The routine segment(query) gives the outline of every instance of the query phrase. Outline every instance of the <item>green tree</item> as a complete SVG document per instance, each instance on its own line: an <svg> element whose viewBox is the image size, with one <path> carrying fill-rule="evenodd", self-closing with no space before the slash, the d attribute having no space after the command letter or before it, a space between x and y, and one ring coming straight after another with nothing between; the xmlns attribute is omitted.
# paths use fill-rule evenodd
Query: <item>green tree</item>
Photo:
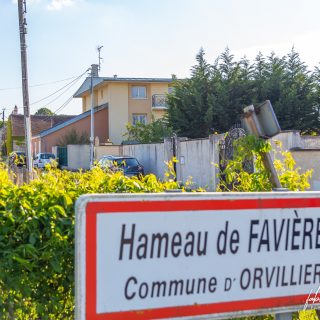
<svg viewBox="0 0 320 320"><path fill-rule="evenodd" d="M178 135L193 138L207 137L212 131L225 132L239 121L245 106L262 102L269 99L273 106L279 122L282 129L293 129L300 130L304 133L320 133L320 71L319 66L311 73L294 48L285 57L279 57L273 52L265 58L260 52L252 63L245 57L237 61L227 47L211 66L204 58L204 52L202 48L196 57L197 63L191 70L191 77L187 79L174 81L175 90L168 96L168 121Z"/></svg>
<svg viewBox="0 0 320 320"><path fill-rule="evenodd" d="M48 116L55 115L49 108L43 107L39 109L38 109L35 114L36 115L43 115Z"/></svg>
<svg viewBox="0 0 320 320"><path fill-rule="evenodd" d="M141 143L152 143L163 142L163 139L172 135L172 129L164 118L155 120L148 124L141 123L139 122L135 125L128 123L126 127L128 132L124 136L126 137L126 141L131 141Z"/></svg>
<svg viewBox="0 0 320 320"><path fill-rule="evenodd" d="M312 107L313 115L313 127L306 133L316 134L320 134L320 68L317 66L313 72L312 74L313 84L313 89L312 93L313 93L312 101L313 103Z"/></svg>
<svg viewBox="0 0 320 320"><path fill-rule="evenodd" d="M181 136L186 136L192 138L207 137L213 122L215 98L211 84L211 76L212 72L211 67L206 61L204 57L205 54L202 48L196 56L197 64L191 68L191 78L174 82L174 86L175 90L172 94L168 95L168 107L167 116L169 124L172 126L173 130Z"/></svg>
<svg viewBox="0 0 320 320"><path fill-rule="evenodd" d="M220 114L218 118L220 123L215 123L215 127L217 131L224 132L239 121L242 113L243 107L253 102L252 100L254 96L253 68L250 64L249 60L244 57L239 62L235 62L233 56L227 47L226 50L220 55L217 70L220 74L220 83L212 83L215 87L216 95L219 106Z"/></svg>

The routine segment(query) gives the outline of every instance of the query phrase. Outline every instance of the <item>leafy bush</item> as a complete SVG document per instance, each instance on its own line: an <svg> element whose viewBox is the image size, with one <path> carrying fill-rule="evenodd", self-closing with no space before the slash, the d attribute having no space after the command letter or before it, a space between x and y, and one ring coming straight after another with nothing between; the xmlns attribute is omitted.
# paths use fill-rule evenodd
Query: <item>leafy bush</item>
<svg viewBox="0 0 320 320"><path fill-rule="evenodd" d="M236 140L234 146L234 155L233 160L229 160L225 165L225 169L220 175L220 184L217 189L220 191L238 191L242 192L267 191L272 191L273 186L270 181L270 173L265 168L262 161L262 154L273 151L277 159L274 161L274 165L279 177L282 187L287 188L292 191L304 191L310 187L309 180L312 174L312 170L308 170L304 173L300 173L300 168L295 167L295 162L290 152L281 150L281 146L279 142L277 144L278 146L276 150L271 150L271 144L265 140L257 138L252 135L250 135ZM248 161L253 161L255 170L252 174L245 169L245 163Z"/></svg>
<svg viewBox="0 0 320 320"><path fill-rule="evenodd" d="M127 133L125 133L126 141L132 142L143 143L156 143L163 142L164 138L171 137L172 133L173 133L172 129L164 118L161 118L156 120L154 119L148 124L146 124L139 122L133 126L130 122L126 125Z"/></svg>
<svg viewBox="0 0 320 320"><path fill-rule="evenodd" d="M123 176L121 172L111 173L97 167L87 172L71 172L52 169L47 171L39 172L39 177L28 184L17 186L10 181L7 171L4 165L0 163L0 303L0 319L73 319L74 305L74 203L79 196L86 193L131 193L160 192L169 189L175 189L180 187L178 183L174 181L173 161L167 162L168 168L167 181L161 182L153 175L147 175L140 180L134 177L130 178ZM271 185L268 179L268 174L263 167L260 156L260 152L270 151L270 144L250 136L239 141L236 147L234 160L228 163L225 172L226 182L221 182L220 188L238 191L266 191L271 190ZM308 187L308 182L311 172L300 174L298 169L294 169L293 158L287 153L283 153L284 161L276 162L276 167L280 175L281 182L291 190L303 190ZM256 171L252 175L243 170L243 159L255 157ZM249 319L262 319L262 317L255 317ZM263 319L272 319L269 315Z"/></svg>
<svg viewBox="0 0 320 320"><path fill-rule="evenodd" d="M27 184L16 186L10 181L5 167L1 165L0 170L0 271L0 319L73 319L74 297L74 203L81 194L90 193L122 193L161 192L167 189L179 188L178 184L170 177L164 182L159 181L154 175L147 175L141 179L124 177L120 172L112 174L97 167L88 172L70 172L53 169L40 173L38 178Z"/></svg>
<svg viewBox="0 0 320 320"><path fill-rule="evenodd" d="M273 152L275 157L274 164L276 170L282 187L286 188L292 191L304 191L310 187L309 180L312 174L312 170L308 170L304 173L300 173L300 168L295 167L296 164L290 152L281 150L281 143L276 140L277 150L272 150L270 142L260 139L252 135L249 135L238 139L234 143L234 155L233 160L229 160L225 165L224 171L220 173L220 184L217 189L220 191L238 191L243 192L266 191L272 191L273 186L270 181L270 174L265 168L262 161L262 153ZM319 319L316 310L307 310L292 314L294 320L315 320ZM270 320L274 317L270 315L264 316L242 318L242 320ZM254 164L254 172L248 172L245 164L251 160Z"/></svg>
<svg viewBox="0 0 320 320"><path fill-rule="evenodd" d="M77 145L82 144L88 144L90 143L90 139L88 133L86 132L79 133L76 129L72 128L74 129L70 129L66 134L61 137L57 143L58 146Z"/></svg>

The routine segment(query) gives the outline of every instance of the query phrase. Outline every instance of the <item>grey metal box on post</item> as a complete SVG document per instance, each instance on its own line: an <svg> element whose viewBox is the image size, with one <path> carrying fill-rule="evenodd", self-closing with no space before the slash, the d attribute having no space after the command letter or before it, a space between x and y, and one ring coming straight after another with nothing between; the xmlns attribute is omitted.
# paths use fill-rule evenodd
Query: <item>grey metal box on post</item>
<svg viewBox="0 0 320 320"><path fill-rule="evenodd" d="M258 121L258 126L259 126L257 134L261 137L270 138L281 132L281 129L274 111L272 106L270 100L266 100L266 101L256 106L252 105L245 108L244 111L245 114L251 111L255 116ZM246 128L249 132L253 133L251 128L248 125L247 121L244 121Z"/></svg>
<svg viewBox="0 0 320 320"><path fill-rule="evenodd" d="M276 134L281 132L280 127L270 101L266 100L265 102L255 107L251 105L244 108L243 112L242 120L246 128L249 132L257 137L264 138L264 139L272 137ZM277 189L282 188L281 184L273 163L270 153L266 152L267 153L261 153L262 160L266 168L270 173L270 182L272 183L273 187Z"/></svg>

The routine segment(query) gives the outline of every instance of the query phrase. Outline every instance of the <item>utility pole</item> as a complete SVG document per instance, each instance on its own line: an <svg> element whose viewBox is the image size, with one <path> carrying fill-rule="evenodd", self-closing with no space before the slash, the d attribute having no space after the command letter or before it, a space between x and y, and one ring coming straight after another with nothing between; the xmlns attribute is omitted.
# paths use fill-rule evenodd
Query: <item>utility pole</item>
<svg viewBox="0 0 320 320"><path fill-rule="evenodd" d="M93 166L94 158L94 98L93 93L94 95L93 84L93 69L91 65L91 104L90 123L90 168L94 167Z"/></svg>
<svg viewBox="0 0 320 320"><path fill-rule="evenodd" d="M31 122L29 104L28 81L27 67L26 38L27 31L26 26L27 25L25 16L26 12L26 0L18 0L19 27L20 35L20 44L21 58L22 80L23 103L24 111L25 138L26 149L27 167L29 174L29 178L31 178L32 170L31 144Z"/></svg>
<svg viewBox="0 0 320 320"><path fill-rule="evenodd" d="M91 101L90 126L90 167L92 168L94 164L94 88L93 79L94 77L98 77L98 70L99 66L96 64L92 64L91 67Z"/></svg>
<svg viewBox="0 0 320 320"><path fill-rule="evenodd" d="M5 134L4 127L5 113L5 109L7 108L3 108L2 111L2 127L1 125L0 129L2 129L2 132L0 138L0 147L2 147L2 142L3 144L5 139L4 138ZM0 154L2 153L0 149Z"/></svg>
<svg viewBox="0 0 320 320"><path fill-rule="evenodd" d="M6 108L3 108L2 111L2 125L4 125L5 113Z"/></svg>

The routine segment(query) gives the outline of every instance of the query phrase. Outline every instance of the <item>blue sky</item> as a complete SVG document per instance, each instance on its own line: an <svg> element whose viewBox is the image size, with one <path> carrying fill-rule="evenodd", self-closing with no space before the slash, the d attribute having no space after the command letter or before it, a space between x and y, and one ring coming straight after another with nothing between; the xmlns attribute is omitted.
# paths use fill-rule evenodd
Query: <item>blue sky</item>
<svg viewBox="0 0 320 320"><path fill-rule="evenodd" d="M182 78L189 75L190 68L195 62L195 56L201 46L205 49L207 60L212 63L227 46L238 59L245 55L252 60L259 51L268 54L273 50L279 55L287 54L293 45L311 68L320 63L320 27L318 15L320 11L320 2L316 0L271 0L265 1L255 0L66 0L29 0L27 6L28 42L28 68L31 103L46 97L72 80L34 87L33 85L49 83L80 75L93 63L97 63L97 45L103 45L102 55L104 59L100 75L105 76L152 77L170 77L173 73ZM0 82L0 112L5 106L7 116L16 103L22 112L21 70L18 24L18 12L16 0L0 0L0 37L1 41L0 60L1 71ZM80 80L57 100L51 102L55 96L31 106L31 113L46 105L55 112L73 94L80 85ZM58 113L65 114L79 114L81 110L81 100L74 99Z"/></svg>

